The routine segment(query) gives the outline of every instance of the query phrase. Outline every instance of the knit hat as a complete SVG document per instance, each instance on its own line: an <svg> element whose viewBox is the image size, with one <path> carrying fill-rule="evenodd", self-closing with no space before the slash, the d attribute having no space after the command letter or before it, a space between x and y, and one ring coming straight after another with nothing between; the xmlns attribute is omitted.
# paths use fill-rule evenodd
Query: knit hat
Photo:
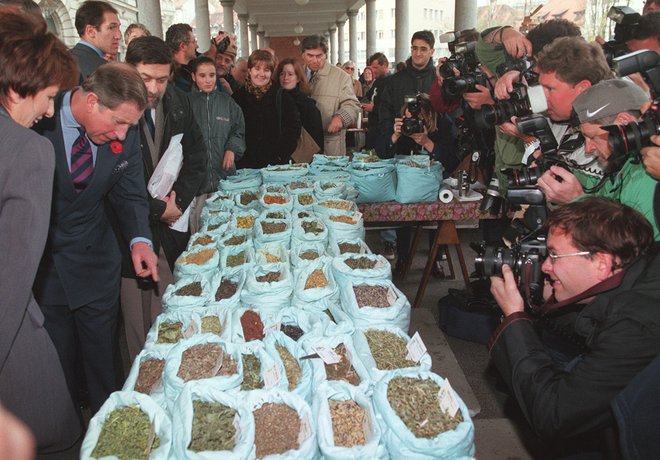
<svg viewBox="0 0 660 460"><path fill-rule="evenodd" d="M237 48L235 44L231 43L230 43L224 53L222 53L230 56L234 58L237 56Z"/></svg>
<svg viewBox="0 0 660 460"><path fill-rule="evenodd" d="M640 110L643 104L649 101L649 96L637 85L630 80L622 79L612 79L602 81L590 87L576 97L573 103L573 108L579 119L580 123L593 123L608 117L624 112L629 111Z"/></svg>

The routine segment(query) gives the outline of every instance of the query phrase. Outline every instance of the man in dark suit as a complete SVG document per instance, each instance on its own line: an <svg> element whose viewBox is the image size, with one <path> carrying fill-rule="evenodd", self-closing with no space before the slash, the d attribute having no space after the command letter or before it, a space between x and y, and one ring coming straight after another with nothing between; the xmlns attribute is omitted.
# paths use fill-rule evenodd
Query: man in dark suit
<svg viewBox="0 0 660 460"><path fill-rule="evenodd" d="M95 412L119 385L115 348L121 256L115 236L106 216L105 207L108 202L119 217L120 230L131 245L131 257L138 276L157 279L157 258L152 249L144 184L137 124L148 102L146 88L134 68L125 64L112 63L101 67L87 78L80 88L63 94L57 101L53 123L40 126L38 131L53 143L56 158L54 188L48 240L35 282L34 292L45 316L45 325L57 349L70 388L75 398L75 357L80 352L88 390L91 409Z"/></svg>
<svg viewBox="0 0 660 460"><path fill-rule="evenodd" d="M75 26L81 40L70 50L79 65L81 82L96 69L107 62L104 56L109 55L117 56L121 38L120 23L117 10L106 2L95 0L89 0L82 3L76 12L75 21Z"/></svg>
<svg viewBox="0 0 660 460"><path fill-rule="evenodd" d="M179 219L189 206L205 181L208 158L203 136L195 120L187 95L168 82L172 66L172 59L169 47L162 39L152 36L133 39L127 51L126 62L136 67L147 88L149 104L140 122L141 130L141 146L144 171L143 187L146 191L149 180L175 135L182 135L180 141L183 157L181 169L169 195L156 198L149 196L150 221L154 247L158 255L161 279L159 284L137 278L128 255L128 241L120 238L120 245L124 254L122 271L121 304L126 332L129 355L132 361L143 347L147 332L158 314L162 313L161 296L167 285L174 282L172 273L175 260L186 248L190 235L187 221L183 230L169 227Z"/></svg>

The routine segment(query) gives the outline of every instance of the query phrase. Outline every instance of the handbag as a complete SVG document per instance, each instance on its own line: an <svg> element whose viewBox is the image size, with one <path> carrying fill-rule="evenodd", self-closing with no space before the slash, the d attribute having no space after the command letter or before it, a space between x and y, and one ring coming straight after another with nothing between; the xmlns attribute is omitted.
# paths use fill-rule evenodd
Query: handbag
<svg viewBox="0 0 660 460"><path fill-rule="evenodd" d="M301 127L301 133L298 140L296 150L292 153L291 157L295 163L311 163L314 154L318 153L321 149L312 137L304 127Z"/></svg>

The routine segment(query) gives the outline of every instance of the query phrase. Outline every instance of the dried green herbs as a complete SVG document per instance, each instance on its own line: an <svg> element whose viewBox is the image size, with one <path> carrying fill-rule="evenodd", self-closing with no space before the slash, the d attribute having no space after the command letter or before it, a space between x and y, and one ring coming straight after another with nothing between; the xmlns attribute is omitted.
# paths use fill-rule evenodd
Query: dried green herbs
<svg viewBox="0 0 660 460"><path fill-rule="evenodd" d="M312 250L307 250L301 253L300 253L299 257L300 259L309 260L313 260L318 259L319 255L318 251Z"/></svg>
<svg viewBox="0 0 660 460"><path fill-rule="evenodd" d="M201 282L195 281L184 286L180 288L175 291L175 295L180 296L193 296L197 297L201 296L202 292L202 287Z"/></svg>
<svg viewBox="0 0 660 460"><path fill-rule="evenodd" d="M286 215L282 212L270 212L266 214L266 218L271 219L286 219Z"/></svg>
<svg viewBox="0 0 660 460"><path fill-rule="evenodd" d="M222 331L222 324L219 317L216 315L211 315L202 317L201 322L201 333L212 333L217 335L221 335Z"/></svg>
<svg viewBox="0 0 660 460"><path fill-rule="evenodd" d="M377 262L367 257L352 257L345 260L344 259L344 263L352 269L373 269Z"/></svg>
<svg viewBox="0 0 660 460"><path fill-rule="evenodd" d="M359 254L362 252L362 248L360 244L341 242L342 243L338 243L339 251L340 249L340 254L350 253L354 253Z"/></svg>
<svg viewBox="0 0 660 460"><path fill-rule="evenodd" d="M208 235L202 235L194 240L193 245L197 245L204 246L215 242L215 240L212 236Z"/></svg>
<svg viewBox="0 0 660 460"><path fill-rule="evenodd" d="M92 453L93 457L99 458L107 456L115 456L121 459L148 459L151 452L159 447L160 439L155 435L153 426L148 415L136 406L132 405L119 408L114 410L106 417L96 445Z"/></svg>
<svg viewBox="0 0 660 460"><path fill-rule="evenodd" d="M243 381L240 388L245 391L253 390L263 388L264 384L263 380L261 378L261 362L255 354L242 354L243 368Z"/></svg>
<svg viewBox="0 0 660 460"><path fill-rule="evenodd" d="M309 183L301 181L293 181L295 182L291 182L291 184L289 186L292 190L304 188L311 188L311 186Z"/></svg>
<svg viewBox="0 0 660 460"><path fill-rule="evenodd" d="M183 323L179 321L174 322L160 321L158 329L158 334L157 338L156 343L160 344L163 343L167 343L171 344L176 343L183 338L182 331Z"/></svg>
<svg viewBox="0 0 660 460"><path fill-rule="evenodd" d="M256 457L259 459L271 454L280 454L292 449L298 448L298 438L301 426L301 422L297 412L292 408L285 404L265 403L259 408L253 411L255 423L255 435Z"/></svg>
<svg viewBox="0 0 660 460"><path fill-rule="evenodd" d="M246 254L245 250L233 255L228 255L226 259L226 263L227 267L234 267L239 266L245 263L246 261Z"/></svg>
<svg viewBox="0 0 660 460"><path fill-rule="evenodd" d="M238 288L238 284L228 279L223 279L217 289L215 295L215 301L220 301L224 299L228 299L235 295ZM228 258L228 267L229 265L229 259L230 255Z"/></svg>
<svg viewBox="0 0 660 460"><path fill-rule="evenodd" d="M188 449L195 452L208 451L221 451L225 450L232 451L236 445L235 437L236 431L233 421L236 414L235 410L220 403L205 402L197 400L193 400L193 415L191 435L191 441Z"/></svg>
<svg viewBox="0 0 660 460"><path fill-rule="evenodd" d="M227 246L233 246L242 244L246 242L248 238L244 235L236 235L231 237L224 241L224 245Z"/></svg>
<svg viewBox="0 0 660 460"><path fill-rule="evenodd" d="M440 386L430 378L425 379L406 377L395 377L388 383L387 397L391 407L397 415L416 437L431 439L444 432L455 429L459 423L463 421L460 411L454 417L450 417L440 409L438 397Z"/></svg>
<svg viewBox="0 0 660 460"><path fill-rule="evenodd" d="M346 447L352 447L358 445L366 445L366 440L365 429L364 427L366 415L366 411L353 400L339 401L341 400L329 400L329 406L332 423L334 442L335 446Z"/></svg>
<svg viewBox="0 0 660 460"><path fill-rule="evenodd" d="M326 373L327 380L343 380L353 385L360 385L360 379L352 365L348 357L347 351L343 343L335 347L334 350L340 358L339 362L335 364L324 364Z"/></svg>
<svg viewBox="0 0 660 460"><path fill-rule="evenodd" d="M240 196L240 203L245 206L258 199L258 197L256 193L252 192L243 192Z"/></svg>
<svg viewBox="0 0 660 460"><path fill-rule="evenodd" d="M165 359L145 359L140 362L138 376L134 388L135 391L149 395L162 385L162 375L165 364Z"/></svg>
<svg viewBox="0 0 660 460"><path fill-rule="evenodd" d="M302 221L301 225L305 233L312 233L316 235L321 234L324 230L324 229L321 223L317 221L313 220L311 221Z"/></svg>
<svg viewBox="0 0 660 460"><path fill-rule="evenodd" d="M407 345L406 341L398 335L388 331L373 329L364 332L369 347L373 357L379 370L390 370L417 366L416 362L405 357L408 355Z"/></svg>
<svg viewBox="0 0 660 460"><path fill-rule="evenodd" d="M354 285L353 289L358 307L362 308L366 306L378 308L386 308L391 306L392 304L388 298L389 289L385 286L371 285L363 284L365 285Z"/></svg>
<svg viewBox="0 0 660 460"><path fill-rule="evenodd" d="M276 344L276 348L281 359L283 363L288 382L288 390L292 391L296 388L301 377L301 368L298 362L295 357L291 354L287 348L279 344Z"/></svg>

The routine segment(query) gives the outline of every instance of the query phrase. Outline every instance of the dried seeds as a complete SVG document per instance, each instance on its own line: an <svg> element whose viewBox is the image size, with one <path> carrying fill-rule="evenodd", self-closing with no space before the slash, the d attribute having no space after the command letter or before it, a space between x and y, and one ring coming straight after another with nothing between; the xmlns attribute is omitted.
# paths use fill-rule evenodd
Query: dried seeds
<svg viewBox="0 0 660 460"><path fill-rule="evenodd" d="M301 422L297 412L286 404L266 403L259 408L253 411L255 423L255 435L256 457L259 459L268 455L279 454L283 453L289 450L298 448L298 438L301 426Z"/></svg>
<svg viewBox="0 0 660 460"><path fill-rule="evenodd" d="M239 228L244 229L248 229L252 228L256 219L254 216L248 215L244 215L246 216L240 216L236 218L236 226Z"/></svg>
<svg viewBox="0 0 660 460"><path fill-rule="evenodd" d="M328 287L328 280L321 269L314 269L308 277L305 283L304 289L323 288Z"/></svg>
<svg viewBox="0 0 660 460"><path fill-rule="evenodd" d="M342 243L338 243L340 254L351 253L359 254L362 252L362 248L360 244L341 242Z"/></svg>
<svg viewBox="0 0 660 460"><path fill-rule="evenodd" d="M379 370L392 370L401 368L416 367L418 363L405 357L408 355L407 342L403 338L396 334L388 331L373 329L364 332L369 348Z"/></svg>
<svg viewBox="0 0 660 460"><path fill-rule="evenodd" d="M165 364L165 359L145 359L140 362L138 376L134 388L135 391L149 395L161 386L162 382L162 375Z"/></svg>
<svg viewBox="0 0 660 460"><path fill-rule="evenodd" d="M365 285L356 285L352 287L356 298L357 305L361 308L365 306L379 308L386 308L392 305L388 297L389 288L382 286Z"/></svg>
<svg viewBox="0 0 660 460"><path fill-rule="evenodd" d="M159 447L160 441L153 431L154 429L148 415L136 406L132 405L119 408L114 410L106 417L96 445L92 453L92 457L99 458L109 456L115 456L121 459L147 459L150 455L151 451Z"/></svg>
<svg viewBox="0 0 660 460"><path fill-rule="evenodd" d="M226 263L227 267L234 267L239 266L245 263L247 258L245 250L233 255L228 255L226 259Z"/></svg>
<svg viewBox="0 0 660 460"><path fill-rule="evenodd" d="M212 236L208 235L202 235L194 240L193 245L196 245L205 246L215 242L215 240Z"/></svg>
<svg viewBox="0 0 660 460"><path fill-rule="evenodd" d="M288 225L284 222L261 222L262 230L264 234L270 234L279 233L285 231Z"/></svg>
<svg viewBox="0 0 660 460"><path fill-rule="evenodd" d="M288 390L293 391L297 386L301 377L301 369L300 365L294 356L290 353L288 349L280 344L276 344L276 348L284 366L288 382Z"/></svg>
<svg viewBox="0 0 660 460"><path fill-rule="evenodd" d="M275 282L279 281L281 277L281 273L279 272L269 272L264 275L258 276L256 277L256 281L261 282Z"/></svg>
<svg viewBox="0 0 660 460"><path fill-rule="evenodd" d="M359 269L373 269L377 262L373 260L366 257L352 257L345 260L344 259L344 263L352 269L354 270Z"/></svg>
<svg viewBox="0 0 660 460"><path fill-rule="evenodd" d="M265 195L263 198L264 203L267 204L284 204L288 201L287 200L285 196L277 195Z"/></svg>
<svg viewBox="0 0 660 460"><path fill-rule="evenodd" d="M357 223L354 219L349 216L345 215L331 215L330 214L329 219L335 222L344 223L354 225Z"/></svg>
<svg viewBox="0 0 660 460"><path fill-rule="evenodd" d="M193 414L191 434L191 441L188 449L195 452L208 451L232 451L236 445L235 439L236 434L236 430L233 423L237 411L223 404L193 400Z"/></svg>
<svg viewBox="0 0 660 460"><path fill-rule="evenodd" d="M223 351L219 345L215 344L199 344L191 347L183 351L180 366L177 374L184 382L213 377L217 372L218 366L222 367L224 363L223 360Z"/></svg>
<svg viewBox="0 0 660 460"><path fill-rule="evenodd" d="M216 250L212 248L189 254L181 260L181 264L189 264L202 265L209 261L215 254Z"/></svg>
<svg viewBox="0 0 660 460"><path fill-rule="evenodd" d="M335 209L339 209L349 211L354 209L354 205L353 202L345 200L329 200L321 203L322 206Z"/></svg>
<svg viewBox="0 0 660 460"><path fill-rule="evenodd" d="M219 317L216 315L206 316L202 317L201 322L201 333L212 333L217 335L221 335L222 331L222 324Z"/></svg>
<svg viewBox="0 0 660 460"><path fill-rule="evenodd" d="M318 258L319 257L319 253L317 251L313 250L307 250L299 254L299 258L301 259L308 260L314 260Z"/></svg>
<svg viewBox="0 0 660 460"><path fill-rule="evenodd" d="M358 445L366 445L366 440L365 429L364 427L366 415L366 411L353 400L348 400L344 401L338 400L329 400L329 406L332 423L334 442L335 446L346 447L352 447Z"/></svg>
<svg viewBox="0 0 660 460"><path fill-rule="evenodd" d="M201 282L195 281L184 286L176 290L174 294L178 296L193 296L197 297L201 296L202 292L202 287Z"/></svg>

